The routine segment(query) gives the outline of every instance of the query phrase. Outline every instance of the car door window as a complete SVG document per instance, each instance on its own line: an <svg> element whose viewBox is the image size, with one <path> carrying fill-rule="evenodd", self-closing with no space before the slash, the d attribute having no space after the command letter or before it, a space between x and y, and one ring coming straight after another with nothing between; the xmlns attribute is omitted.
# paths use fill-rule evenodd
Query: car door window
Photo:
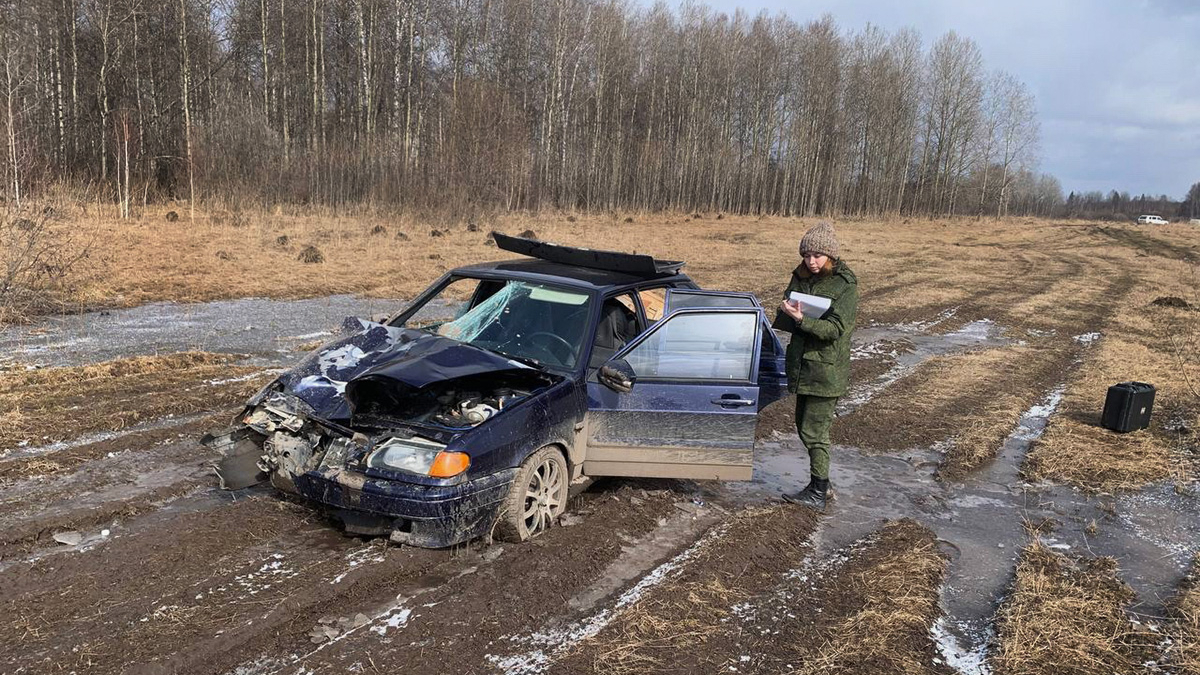
<svg viewBox="0 0 1200 675"><path fill-rule="evenodd" d="M666 313L677 309L692 308L735 307L750 308L759 306L753 296L747 293L741 293L714 291L671 289L666 296Z"/></svg>
<svg viewBox="0 0 1200 675"><path fill-rule="evenodd" d="M750 382L753 376L754 357L760 323L760 313L756 311L734 312L705 312L685 311L671 315L624 356L639 379L704 380L735 381Z"/></svg>

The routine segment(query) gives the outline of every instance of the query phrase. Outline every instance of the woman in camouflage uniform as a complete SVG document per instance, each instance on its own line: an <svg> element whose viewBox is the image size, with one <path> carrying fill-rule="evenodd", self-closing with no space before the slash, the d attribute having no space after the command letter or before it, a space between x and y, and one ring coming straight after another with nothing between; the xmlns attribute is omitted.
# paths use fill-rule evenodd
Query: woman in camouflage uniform
<svg viewBox="0 0 1200 675"><path fill-rule="evenodd" d="M856 276L839 256L839 246L831 223L822 221L805 233L800 243L801 264L795 269L773 326L792 335L786 354L789 391L796 394L796 425L801 439L809 453L811 480L801 491L783 494L784 500L824 511L829 488L830 432L838 399L847 392L850 366L850 338L855 325L858 301L858 290ZM804 306L789 299L792 291L829 298L832 304L820 317L804 316Z"/></svg>

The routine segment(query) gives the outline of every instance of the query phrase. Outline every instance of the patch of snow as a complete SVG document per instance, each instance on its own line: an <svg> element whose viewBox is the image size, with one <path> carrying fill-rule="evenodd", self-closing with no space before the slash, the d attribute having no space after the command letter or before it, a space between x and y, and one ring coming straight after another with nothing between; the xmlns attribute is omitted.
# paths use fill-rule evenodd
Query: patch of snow
<svg viewBox="0 0 1200 675"><path fill-rule="evenodd" d="M270 369L250 373L245 375L231 378L210 380L205 383L211 386L216 386L234 383L244 382L268 374L276 374L282 372L282 369Z"/></svg>
<svg viewBox="0 0 1200 675"><path fill-rule="evenodd" d="M412 614L412 610L405 608L397 608L394 612L387 616L383 623L370 628L371 632L378 634L380 636L384 636L389 628L393 629L403 627L408 621Z"/></svg>
<svg viewBox="0 0 1200 675"><path fill-rule="evenodd" d="M288 664L286 661L274 657L262 656L252 662L241 665L228 673L228 675L260 675L264 673L275 672Z"/></svg>
<svg viewBox="0 0 1200 675"><path fill-rule="evenodd" d="M332 335L332 332L328 331L319 331L300 335L288 336L280 338L284 340L292 340L299 341L316 339L317 338Z"/></svg>
<svg viewBox="0 0 1200 675"><path fill-rule="evenodd" d="M1018 426L1010 436L1011 439L1027 443L1037 440L1044 432L1048 418L1055 412L1062 400L1066 385L1059 385L1048 394L1045 399L1033 405L1023 413Z"/></svg>
<svg viewBox="0 0 1200 675"><path fill-rule="evenodd" d="M874 356L884 356L895 359L898 355L898 351L895 347L891 347L883 340L878 342L872 342L856 346L852 348L850 357L851 361L860 360Z"/></svg>
<svg viewBox="0 0 1200 675"><path fill-rule="evenodd" d="M329 583L334 584L340 583L353 569L362 565L383 562L385 558L383 551L380 547L368 545L361 548L352 550L347 554L346 559L348 564L347 568L332 579Z"/></svg>
<svg viewBox="0 0 1200 675"><path fill-rule="evenodd" d="M249 595L255 595L261 591L272 586L281 581L298 576L299 572L290 567L286 562L283 554L275 553L261 565L258 570L234 577L233 582Z"/></svg>
<svg viewBox="0 0 1200 675"><path fill-rule="evenodd" d="M986 655L988 640L981 640L979 645L969 648L964 647L950 629L947 620L943 617L939 617L930 628L930 633L945 664L962 675L991 675L991 668L986 661Z"/></svg>
<svg viewBox="0 0 1200 675"><path fill-rule="evenodd" d="M1101 333L1097 332L1090 332L1074 336L1073 339L1085 347L1090 346L1101 337Z"/></svg>
<svg viewBox="0 0 1200 675"><path fill-rule="evenodd" d="M953 317L957 312L959 308L955 307L942 312L930 320L896 324L895 328L900 330L922 332L941 324Z"/></svg>
<svg viewBox="0 0 1200 675"><path fill-rule="evenodd" d="M981 319L967 324L957 330L947 334L947 338L953 340L960 340L983 341L990 339L995 328L995 322L990 319Z"/></svg>

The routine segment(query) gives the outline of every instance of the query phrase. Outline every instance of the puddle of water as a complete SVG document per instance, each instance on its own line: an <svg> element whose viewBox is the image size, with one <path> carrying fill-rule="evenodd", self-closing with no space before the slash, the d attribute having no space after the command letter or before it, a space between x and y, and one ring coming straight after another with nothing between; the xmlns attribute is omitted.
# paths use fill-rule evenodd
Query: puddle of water
<svg viewBox="0 0 1200 675"><path fill-rule="evenodd" d="M369 317L376 314L391 313L406 305L403 300L386 300L341 295L305 300L278 300L254 298L191 304L157 303L132 308L50 317L32 325L3 327L0 331L0 352L8 361L27 366L73 366L131 356L174 352L196 349L227 353L252 354L261 365L285 365L297 359L295 347L311 340L332 335L347 316Z"/></svg>
<svg viewBox="0 0 1200 675"><path fill-rule="evenodd" d="M990 622L996 605L1010 582L1017 555L1028 540L1024 525L1050 519L1057 525L1050 542L1079 553L1114 556L1123 565L1122 577L1155 613L1174 592L1200 542L1200 500L1161 485L1115 500L1118 516L1109 516L1105 500L1061 486L1025 483L1018 473L1027 449L1039 438L1062 397L1063 387L1057 387L1026 411L992 463L962 482L943 482L933 479L940 453L935 448L911 450L901 455L872 455L850 447L834 447L831 479L835 496L817 538L817 556L829 556L878 528L883 519L911 517L931 529L950 558L941 598L945 616L934 635L946 663L965 673L987 673L982 660L991 632ZM784 490L793 490L808 481L808 456L798 438L789 436L756 445L754 479L748 483L727 483L716 489L744 501L775 500ZM1100 524L1095 535L1087 531L1093 519Z"/></svg>
<svg viewBox="0 0 1200 675"><path fill-rule="evenodd" d="M866 403L881 391L906 375L929 358L957 352L1006 346L1013 343L993 321L986 319L970 322L957 330L946 334L933 334L925 331L951 317L953 312L938 321L892 326L871 326L856 330L852 338L854 354L860 358L883 353L895 363L888 371L872 382L856 388L840 401L838 407L839 414L845 414ZM906 349L888 348L896 344L904 344Z"/></svg>

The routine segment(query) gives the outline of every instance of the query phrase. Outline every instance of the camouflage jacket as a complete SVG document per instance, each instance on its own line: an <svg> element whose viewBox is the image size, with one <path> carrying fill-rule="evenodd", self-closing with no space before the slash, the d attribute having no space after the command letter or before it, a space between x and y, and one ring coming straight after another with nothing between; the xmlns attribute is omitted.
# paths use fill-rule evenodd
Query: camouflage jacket
<svg viewBox="0 0 1200 675"><path fill-rule="evenodd" d="M796 394L826 397L841 397L848 389L850 370L850 337L855 326L858 304L858 289L856 276L843 261L838 260L829 276L815 276L802 264L795 269L784 296L796 292L831 298L831 307L819 318L805 317L799 323L779 310L772 327L793 334L787 349L786 358L789 391Z"/></svg>

